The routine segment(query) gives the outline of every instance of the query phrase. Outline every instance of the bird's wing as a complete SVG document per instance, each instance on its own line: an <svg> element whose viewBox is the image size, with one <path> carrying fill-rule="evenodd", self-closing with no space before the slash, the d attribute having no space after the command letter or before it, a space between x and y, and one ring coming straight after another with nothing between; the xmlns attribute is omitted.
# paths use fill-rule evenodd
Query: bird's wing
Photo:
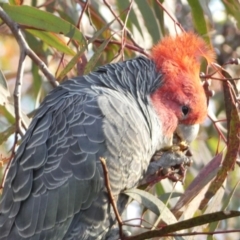
<svg viewBox="0 0 240 240"><path fill-rule="evenodd" d="M142 172L141 155L145 150L144 144L146 135L145 126L141 124L130 100L112 95L104 98L82 94L72 94L64 88L60 87L47 97L35 116L11 165L6 179L0 207L0 239L62 239L66 232L71 234L71 227L75 232L84 231L90 226L84 226L83 217L88 218L85 223L97 226L105 219L104 210L99 207L100 203L107 205L108 197L104 191L104 199L95 200L102 197L105 184L99 157L106 157L108 167L114 175L110 180L113 186L117 186L116 193L121 189L135 184ZM79 221L83 224L77 227L76 225ZM142 152L138 149L143 146ZM82 216L78 217L81 211Z"/></svg>
<svg viewBox="0 0 240 240"><path fill-rule="evenodd" d="M103 186L103 183L96 165L98 155L105 151L104 135L100 126L93 135L89 134L93 125L102 126L102 114L97 104L96 98L82 95L70 95L66 90L59 88L44 101L44 103L37 113L12 163L7 176L1 201L0 214L0 240L9 235L9 239L21 239L20 236L25 237L30 237L36 234L34 239L38 239L37 235L42 234L40 239L44 239L43 236L47 236L47 239L57 239L61 238L67 230L74 215L81 210L89 207L97 194Z"/></svg>

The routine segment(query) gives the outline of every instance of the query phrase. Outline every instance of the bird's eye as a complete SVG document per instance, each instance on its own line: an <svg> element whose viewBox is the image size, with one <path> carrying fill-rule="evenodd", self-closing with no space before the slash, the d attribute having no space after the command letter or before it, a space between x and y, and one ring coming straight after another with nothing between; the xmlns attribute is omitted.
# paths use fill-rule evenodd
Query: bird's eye
<svg viewBox="0 0 240 240"><path fill-rule="evenodd" d="M182 112L185 117L187 115L189 111L189 107L187 106L182 106Z"/></svg>

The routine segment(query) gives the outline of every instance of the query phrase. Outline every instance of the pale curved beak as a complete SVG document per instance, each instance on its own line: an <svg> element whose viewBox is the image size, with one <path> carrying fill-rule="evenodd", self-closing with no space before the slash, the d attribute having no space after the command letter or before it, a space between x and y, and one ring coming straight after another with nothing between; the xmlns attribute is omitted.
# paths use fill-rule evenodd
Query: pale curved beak
<svg viewBox="0 0 240 240"><path fill-rule="evenodd" d="M177 131L175 131L179 138L181 138L182 141L184 141L189 144L195 139L196 139L197 136L199 131L199 124L191 125L189 125L179 124L176 130Z"/></svg>

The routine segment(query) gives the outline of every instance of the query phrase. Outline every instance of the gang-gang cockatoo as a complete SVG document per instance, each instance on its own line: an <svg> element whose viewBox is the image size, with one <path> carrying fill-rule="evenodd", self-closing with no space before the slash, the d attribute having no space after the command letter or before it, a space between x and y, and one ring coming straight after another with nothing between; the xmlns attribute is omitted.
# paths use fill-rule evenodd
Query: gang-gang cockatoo
<svg viewBox="0 0 240 240"><path fill-rule="evenodd" d="M184 33L175 37L166 37L160 43L153 47L150 58L140 57L122 62L106 65L87 75L74 78L66 81L51 92L42 103L35 115L10 166L4 185L0 208L0 240L27 240L96 239L119 239L118 231L113 230L116 218L109 200L109 193L106 188L106 183L100 158L105 158L111 188L111 192L114 197L120 214L124 209L128 197L121 193L126 189L136 187L145 177L155 153L172 145L173 135L177 134L182 140L191 141L198 124L205 119L207 112L207 102L205 93L199 78L200 58L203 57L209 62L213 61L213 52L204 41L193 33ZM182 163L180 158L174 158L174 153L170 153L169 162L164 158L164 167ZM161 157L159 161L161 167Z"/></svg>

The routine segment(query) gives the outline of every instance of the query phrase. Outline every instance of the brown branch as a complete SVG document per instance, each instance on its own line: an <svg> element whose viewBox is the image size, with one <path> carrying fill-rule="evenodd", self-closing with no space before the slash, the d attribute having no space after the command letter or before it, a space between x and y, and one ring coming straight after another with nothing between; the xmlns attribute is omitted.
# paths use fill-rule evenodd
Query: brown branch
<svg viewBox="0 0 240 240"><path fill-rule="evenodd" d="M16 133L15 136L14 141L11 152L11 156L8 159L7 166L3 174L3 176L1 180L0 190L2 190L4 185L4 182L10 166L11 161L14 157L15 156L15 152L18 140L18 136Z"/></svg>
<svg viewBox="0 0 240 240"><path fill-rule="evenodd" d="M92 27L94 30L95 31L97 31L97 29L92 19L92 15L94 15L94 17L96 17L96 13L93 11L90 10L92 9L88 6L90 5L88 5L86 13L87 13L88 17L89 23ZM100 20L102 18L98 17L96 18L101 21L102 23L102 20Z"/></svg>
<svg viewBox="0 0 240 240"><path fill-rule="evenodd" d="M24 70L25 57L26 57L25 53L22 51L21 50L20 55L18 69L17 74L15 86L14 93L14 101L15 119L16 128L15 130L15 134L17 134L19 133L22 138L24 134L23 133L22 126L21 124L23 120L22 121L21 112L21 88L23 76Z"/></svg>
<svg viewBox="0 0 240 240"><path fill-rule="evenodd" d="M0 155L0 168L2 168L5 164L9 163L10 159L11 161L12 156L10 154L10 157L3 157L1 153ZM2 188L1 186L0 189Z"/></svg>
<svg viewBox="0 0 240 240"><path fill-rule="evenodd" d="M104 177L107 190L109 197L110 202L113 208L116 218L118 222L119 228L119 233L121 240L123 237L123 229L122 231L123 222L119 213L117 207L114 197L112 193L110 183L108 171L105 158L101 157L99 159L102 165L102 166L104 173Z"/></svg>
<svg viewBox="0 0 240 240"><path fill-rule="evenodd" d="M80 26L82 18L84 13L87 9L89 3L88 0L85 2L87 3L85 3L80 15L79 20L78 18L78 22L76 26L76 27L80 29ZM79 4L82 4L79 2L78 0Z"/></svg>
<svg viewBox="0 0 240 240"><path fill-rule="evenodd" d="M217 80L221 81L226 82L226 80L236 80L236 81L240 80L240 77L234 78L221 78L215 77L211 77L212 80ZM204 78L205 78L205 77L204 76Z"/></svg>
<svg viewBox="0 0 240 240"><path fill-rule="evenodd" d="M160 230L154 230L146 232L133 236L126 237L124 240L138 240L149 239L155 237L175 237L179 236L179 237L183 236L187 236L204 235L208 235L223 234L232 233L236 233L240 232L240 229L236 229L238 230L227 230L211 232L199 232L181 233L176 233L160 234L159 235L155 234L151 234L152 232L157 233L157 231L162 231Z"/></svg>
<svg viewBox="0 0 240 240"><path fill-rule="evenodd" d="M165 237L173 237L188 236L203 235L208 235L223 234L232 233L236 233L240 232L240 229L236 230L235 229L233 230L225 230L221 231L209 232L197 232L187 233L171 234L167 234L163 236Z"/></svg>
<svg viewBox="0 0 240 240"><path fill-rule="evenodd" d="M150 56L143 48L134 46L134 45L129 44L125 43L125 48L127 48L134 51L138 52L146 56L146 57L150 57ZM110 39L109 44L121 45L121 42L115 40L111 40ZM102 43L106 40L99 39L95 39L94 42L98 43ZM85 36L87 40L91 39L93 37Z"/></svg>
<svg viewBox="0 0 240 240"><path fill-rule="evenodd" d="M208 116L208 117L212 122L219 135L223 140L225 143L226 144L227 144L227 140L223 133L222 132L219 128L217 124L218 122L215 121L210 115L209 113Z"/></svg>
<svg viewBox="0 0 240 240"><path fill-rule="evenodd" d="M174 22L175 26L178 26L182 32L186 32L185 31L181 24L174 19L171 15L162 4L159 0L156 0L157 3L164 12L168 15L170 19ZM175 29L176 31L176 28Z"/></svg>
<svg viewBox="0 0 240 240"><path fill-rule="evenodd" d="M84 69L87 62L87 60L85 54L83 54L80 58L78 62L77 63L77 72L78 76L79 76L83 75ZM76 27L80 29L81 25L80 27L81 22L84 12L86 12L89 5L89 4L88 0L86 2L86 3L82 3L80 2L82 1L78 0L75 2L78 3L81 5L82 9L82 10L77 23L76 26ZM65 54L63 53L61 56L59 63L57 67L55 75L56 73L56 76L60 69L60 66L64 64L63 62ZM69 45L71 41L77 50L78 48L78 46L73 39L69 39L67 43L67 45ZM82 6L82 4L84 4L84 6ZM81 62L81 64L78 63Z"/></svg>
<svg viewBox="0 0 240 240"><path fill-rule="evenodd" d="M136 42L133 37L132 33L131 32L127 27L126 29L126 23L132 7L133 1L131 0L131 1L128 7L120 13L120 16L123 12L127 11L127 15L125 21L125 23L121 20L119 16L117 16L117 15L112 8L109 3L105 0L103 0L104 4L108 7L110 11L118 22L122 28L123 33L125 30L127 34L127 35L135 47L141 48Z"/></svg>
<svg viewBox="0 0 240 240"><path fill-rule="evenodd" d="M19 26L16 22L12 21L10 17L6 14L2 8L0 6L0 17L3 21L9 27L17 42L20 48L20 51L31 58L34 63L39 66L40 69L54 88L55 87L59 84L58 83L55 78L50 72L45 64L35 53L29 46L25 39L24 38L19 28Z"/></svg>
<svg viewBox="0 0 240 240"><path fill-rule="evenodd" d="M144 219L142 218L131 218L133 219L128 219L123 221L123 225L126 226L130 226L132 227L144 229L151 230L151 228L152 228L152 224ZM136 220L140 221L140 224L134 224L128 223L132 221L136 221ZM147 227L143 225L143 221L145 224L148 224L150 227Z"/></svg>
<svg viewBox="0 0 240 240"><path fill-rule="evenodd" d="M127 29L127 27L126 26L130 12L132 7L133 1L134 0L131 0L128 9L127 7L127 12L126 17L124 23L124 25L122 27L122 35L121 39L122 43L121 46L120 53L122 57L122 60L124 60L124 52L125 42L126 44L125 39L125 33L131 32Z"/></svg>
<svg viewBox="0 0 240 240"><path fill-rule="evenodd" d="M44 3L37 6L35 7L39 8L46 7L52 3L53 2L55 1L53 0L49 0L45 2Z"/></svg>

